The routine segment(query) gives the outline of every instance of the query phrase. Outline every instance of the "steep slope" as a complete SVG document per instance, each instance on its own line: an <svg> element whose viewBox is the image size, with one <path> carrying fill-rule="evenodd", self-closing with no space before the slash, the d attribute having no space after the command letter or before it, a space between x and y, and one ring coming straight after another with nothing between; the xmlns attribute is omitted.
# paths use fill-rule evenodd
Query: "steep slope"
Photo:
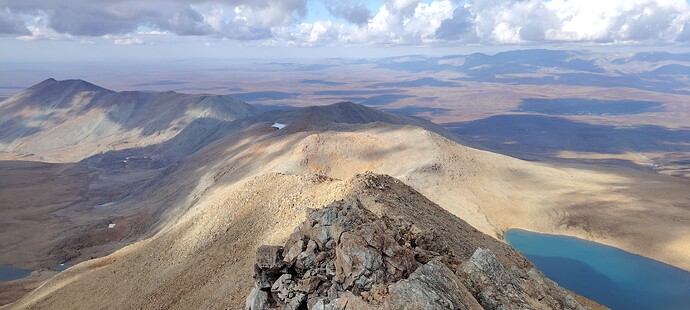
<svg viewBox="0 0 690 310"><path fill-rule="evenodd" d="M284 129L271 128L273 121L254 123L245 127L230 127L211 133L217 137L180 163L168 167L126 196L115 199L98 213L116 221L138 214L148 214L154 231L160 230L189 212L193 213L203 209L219 193L225 193L235 185L263 173L276 172L294 175L316 173L339 179L347 179L358 173L371 171L396 177L481 231L500 239L505 229L516 228L575 236L614 246L690 270L690 249L683 245L690 244L690 194L686 190L690 184L687 180L639 172L588 167L555 166L524 161L463 146L434 133L417 127L378 123L359 124L327 123L301 131L295 124L311 123L307 114L290 122ZM77 248L70 257L88 258L87 253Z"/></svg>
<svg viewBox="0 0 690 310"><path fill-rule="evenodd" d="M92 298L105 298L106 292L115 291L124 280L138 283L136 287L127 287L113 296L125 304L128 294L143 294L145 299L192 307L212 302L201 287L210 286L209 290L221 295L231 291L223 279L239 272L250 273L251 262L235 266L234 258L222 262L229 270L194 260L218 234L208 232L230 216L261 217L257 228L238 223L233 236L257 236L243 245L225 238L229 243L212 252L215 258L234 252L250 258L258 245L263 243L278 244L305 217L291 213L285 223L274 208L293 208L297 205L319 207L344 196L344 190L303 192L273 196L288 190L273 188L258 192L253 191L274 179L286 181L276 173L291 175L319 174L344 181L365 170L390 175L403 181L442 207L487 235L501 239L503 231L512 227L577 236L615 246L688 269L690 260L690 210L689 181L650 174L588 167L553 166L527 162L463 146L445 132L418 119L395 116L348 103L329 106L260 114L229 122L206 118L197 119L176 136L158 144L109 152L86 159L82 164L103 173L94 176L87 189L96 193L110 189L105 200L89 200L75 208L66 208L59 214L76 225L61 236L65 239L51 255L68 258L74 263L85 261L24 301L50 300L36 305L66 305L78 290L90 292L87 279L104 264L116 260L139 266L131 274L111 279L104 274L97 275L105 290ZM143 237L153 237L123 249L106 260L90 260L91 256L106 254ZM173 256L160 259L160 266L148 261L142 266L137 262L158 251ZM212 272L222 273L219 278L183 278L191 274ZM148 269L159 275L149 280L137 278L137 274L150 276ZM270 127L275 121L287 124L284 129ZM180 237L180 224L191 235ZM245 296L233 296L233 302L243 302ZM202 244L186 248L186 244L193 244L200 237ZM123 264L106 271L118 273ZM168 238L168 243L154 243L162 238ZM175 297L180 290L189 297ZM141 286L151 286L151 291L141 290ZM244 208L245 204L254 204L258 207ZM148 301L135 300L145 306Z"/></svg>
<svg viewBox="0 0 690 310"><path fill-rule="evenodd" d="M53 79L48 79L5 100L0 103L0 152L4 152L27 155L36 160L59 162L74 162L95 154L111 150L145 146L164 142L177 134L194 120L202 117L222 121L229 121L258 113L255 108L245 103L226 96L208 95L189 95L172 92L156 93L132 92L114 92L80 80L57 81Z"/></svg>
<svg viewBox="0 0 690 310"><path fill-rule="evenodd" d="M205 200L204 195L212 186L229 186L261 173L278 172L289 174L317 173L340 179L347 179L358 173L372 171L396 177L486 234L500 238L505 230L515 228L576 236L614 246L690 270L690 249L684 244L690 244L690 194L686 190L690 184L689 180L638 172L585 166L571 167L528 162L463 146L419 127L393 125L382 123L356 124L330 123L319 130L298 131L290 130L291 122L283 129L270 128L270 122L254 124L250 135L231 136L217 140L193 155L177 170L170 174L170 181L193 175L197 176L176 185L163 182L158 185L161 190L149 192L144 200L149 207L163 201L173 208L165 208L162 223L186 213L188 209ZM199 172L198 163L204 163L204 172Z"/></svg>
<svg viewBox="0 0 690 310"><path fill-rule="evenodd" d="M508 246L479 232L402 183L389 177L370 174L360 175L348 181L339 181L316 175L292 176L280 174L267 174L252 179L237 187L228 195L217 196L217 200L199 213L186 215L177 223L152 238L129 246L107 257L92 260L69 269L10 307L28 309L95 308L238 309L242 308L249 293L254 261L253 251L263 243L276 244L285 241L294 227L305 219L309 208L319 208L331 201L342 199L354 199L370 212L399 224L408 223L411 230L426 234L428 241L436 244L430 249L445 249L445 253L454 257L457 264L451 264L451 268L460 268L459 263L470 260L479 247L486 249L495 255L493 259L523 283L520 289L531 305L545 310L551 301L564 306L567 295L570 305L596 305L565 291L542 277L543 283L520 280L517 275L537 274L529 262ZM512 301L500 298L496 303L512 306ZM467 271L467 281L473 281L473 271ZM451 270L441 273L453 277Z"/></svg>
<svg viewBox="0 0 690 310"><path fill-rule="evenodd" d="M574 297L535 270L525 259L508 247L485 235L440 208L402 183L389 177L368 174L355 176L357 196L335 202L323 209L313 212L290 236L284 246L263 246L258 248L254 276L255 282L254 289L247 299L247 304L251 309L296 308L306 305L311 309L341 309L343 305L357 309L585 309Z"/></svg>

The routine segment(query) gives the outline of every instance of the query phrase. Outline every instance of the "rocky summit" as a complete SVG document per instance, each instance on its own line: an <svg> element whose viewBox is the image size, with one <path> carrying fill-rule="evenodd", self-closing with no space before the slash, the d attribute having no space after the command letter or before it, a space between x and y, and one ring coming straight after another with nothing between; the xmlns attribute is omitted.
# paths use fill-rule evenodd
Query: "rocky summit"
<svg viewBox="0 0 690 310"><path fill-rule="evenodd" d="M469 259L456 254L446 240L438 237L438 227L427 227L405 216L377 215L365 207L356 197L334 202L320 210L313 211L306 220L298 226L283 246L263 245L257 249L254 271L254 287L246 300L246 309L256 310L263 309L523 309L592 309L583 304L571 293L555 284L532 266L518 268L524 261L517 262L511 267L505 266L489 248L477 247ZM380 177L369 175L371 181ZM468 241L460 239L453 242L462 243ZM451 230L458 228L451 226L445 228Z"/></svg>

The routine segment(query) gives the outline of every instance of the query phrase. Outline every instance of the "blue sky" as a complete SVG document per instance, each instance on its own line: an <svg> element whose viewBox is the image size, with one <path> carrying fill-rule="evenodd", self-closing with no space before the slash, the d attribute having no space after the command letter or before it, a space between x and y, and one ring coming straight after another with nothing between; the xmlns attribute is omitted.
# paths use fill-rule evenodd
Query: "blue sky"
<svg viewBox="0 0 690 310"><path fill-rule="evenodd" d="M277 53L301 55L316 53L322 55L345 50L423 51L430 53L447 50L461 50L470 48L502 49L508 46L548 47L563 46L590 48L599 47L625 48L655 45L661 49L685 49L690 41L690 7L687 0L350 0L97 0L0 0L0 55L4 59L28 59L40 57L88 57L98 54L109 56L145 54L165 56L172 53L180 57L236 55L240 57Z"/></svg>

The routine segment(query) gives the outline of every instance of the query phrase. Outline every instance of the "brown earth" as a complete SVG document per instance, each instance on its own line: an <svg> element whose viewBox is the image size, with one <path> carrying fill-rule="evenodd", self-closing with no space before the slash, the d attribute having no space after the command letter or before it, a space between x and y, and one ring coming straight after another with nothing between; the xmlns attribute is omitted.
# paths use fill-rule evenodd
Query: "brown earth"
<svg viewBox="0 0 690 310"><path fill-rule="evenodd" d="M252 124L216 140L137 189L136 194L117 201L106 209L114 211L100 218L105 226L118 216L140 214L146 218L114 223L123 238L107 239L108 229L102 227L95 240L79 240L83 245L115 249L142 236L151 236L103 258L89 260L89 252L74 248L75 262L86 261L61 274L11 307L31 306L39 308L69 306L83 300L84 307L153 306L156 301L181 308L206 308L217 304L239 304L247 294L233 278L250 274L253 254L259 244L279 244L304 217L304 208L316 208L345 197L351 189L335 179L348 180L358 173L370 171L398 178L443 208L487 235L500 239L506 229L517 228L576 236L614 246L690 270L690 197L689 180L634 171L586 166L567 166L528 162L463 146L440 135L418 127L380 123L354 124L315 123L307 117L278 130L263 122ZM315 173L326 177L307 177ZM98 305L109 299L112 303Z"/></svg>
<svg viewBox="0 0 690 310"><path fill-rule="evenodd" d="M443 238L468 238L464 241L452 244L460 257L468 258L479 244L489 246L507 266L531 266L524 258L504 244L497 242L467 226L462 230L446 231L447 222L460 221L400 182L393 181L377 182L366 181L371 177L357 177L349 181L340 181L314 175L293 176L270 173L252 179L238 186L227 195L219 196L213 204L195 214L187 214L178 223L171 225L153 238L128 246L107 257L88 261L67 270L11 306L11 308L34 309L94 308L115 309L127 308L144 309L185 309L196 308L213 309L241 309L251 288L251 276L254 256L250 254L262 243L277 244L285 241L295 227L306 218L308 208L319 208L331 201L355 196L375 212L394 213L386 211L386 201L408 206L397 211L409 214L439 232L448 232Z"/></svg>

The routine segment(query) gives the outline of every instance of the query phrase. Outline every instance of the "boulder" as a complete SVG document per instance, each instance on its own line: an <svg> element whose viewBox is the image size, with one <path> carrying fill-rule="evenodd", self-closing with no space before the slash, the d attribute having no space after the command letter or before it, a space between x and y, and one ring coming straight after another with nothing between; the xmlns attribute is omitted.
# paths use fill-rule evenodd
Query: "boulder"
<svg viewBox="0 0 690 310"><path fill-rule="evenodd" d="M281 269L285 266L282 255L284 249L282 246L278 246L262 245L257 249L256 253L256 266L267 273L272 275L277 273Z"/></svg>
<svg viewBox="0 0 690 310"><path fill-rule="evenodd" d="M434 260L422 266L412 273L408 279L401 280L390 287L381 307L385 309L447 309L470 310L481 310L483 309L454 273L440 261Z"/></svg>

